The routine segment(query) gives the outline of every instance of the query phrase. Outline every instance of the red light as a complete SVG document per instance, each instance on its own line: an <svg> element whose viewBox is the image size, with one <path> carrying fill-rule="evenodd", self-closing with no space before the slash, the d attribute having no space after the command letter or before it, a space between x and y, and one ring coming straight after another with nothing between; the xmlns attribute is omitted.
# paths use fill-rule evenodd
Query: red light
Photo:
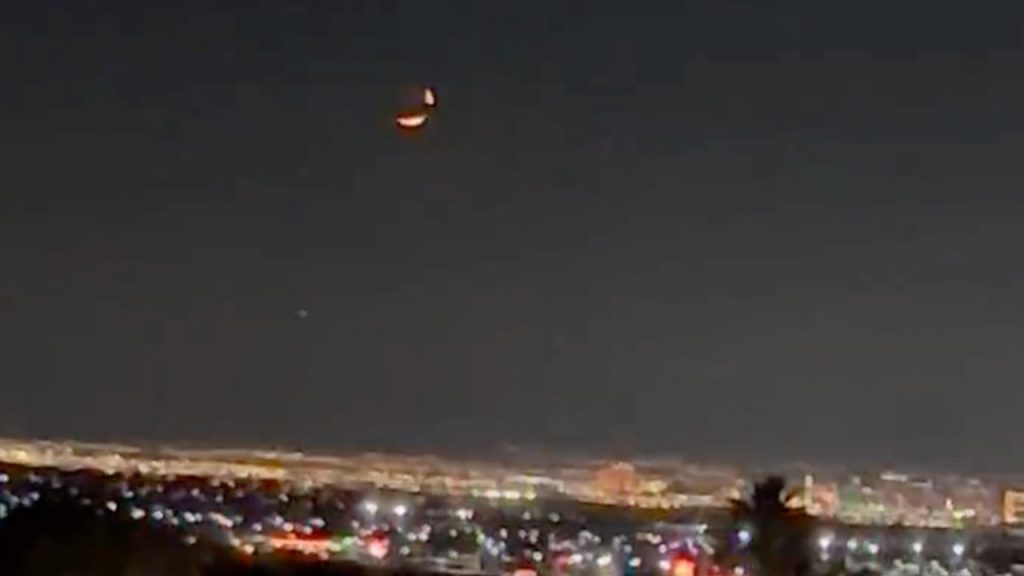
<svg viewBox="0 0 1024 576"><path fill-rule="evenodd" d="M367 544L367 550L370 555L379 560L387 556L389 545L388 539L382 538L376 538L371 540Z"/></svg>
<svg viewBox="0 0 1024 576"><path fill-rule="evenodd" d="M685 558L677 558L672 565L672 576L695 576L695 569L696 567L694 562Z"/></svg>

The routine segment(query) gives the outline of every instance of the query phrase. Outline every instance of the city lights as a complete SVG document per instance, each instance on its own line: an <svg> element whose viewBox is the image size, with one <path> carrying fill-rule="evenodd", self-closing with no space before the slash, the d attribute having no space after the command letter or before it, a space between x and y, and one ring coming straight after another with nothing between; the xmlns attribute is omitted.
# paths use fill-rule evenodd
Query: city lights
<svg viewBox="0 0 1024 576"><path fill-rule="evenodd" d="M740 571L752 556L763 525L746 516L737 521L697 520L675 525L633 520L604 524L587 522L584 511L591 502L600 502L609 515L628 514L636 502L616 503L598 490L668 490L671 486L654 472L628 465L595 465L588 474L575 473L579 486L565 480L558 470L533 470L528 478L512 475L513 469L468 474L459 466L446 473L442 463L432 463L433 485L426 482L421 463L394 464L389 457L376 456L371 467L358 460L348 468L354 480L337 472L313 482L313 476L324 471L296 457L294 470L280 465L274 473L287 480L247 477L231 468L246 459L236 456L228 463L204 460L208 476L177 474L133 476L118 468L110 489L98 492L68 479L57 465L27 479L19 474L0 484L0 510L9 515L38 501L50 490L64 491L100 515L168 527L197 542L210 536L244 554L262 555L270 549L299 551L327 562L352 561L383 568L404 562L497 575L496 567L523 564L546 576L620 576L653 572L668 576L712 576L703 570L716 558L716 545L727 545L739 558ZM916 556L915 566L924 566L927 532L917 524L891 529L876 529L867 524L848 523L833 515L806 542L820 566L886 566ZM910 487L911 476L888 473L869 486L867 480L857 480L869 496L886 489L919 495L919 501L893 497L891 501L910 506L928 502L935 485L921 481ZM946 554L928 554L927 561L962 571L974 565L966 541L935 536L934 545ZM550 498L529 499L544 481L551 484ZM962 536L976 543L975 525L966 525ZM105 458L122 466L130 459L91 454L89 458ZM67 450L53 453L77 463L80 456ZM956 510L953 498L944 498L943 511ZM731 565L718 567L718 574L733 574ZM573 573L552 574L552 565ZM184 469L196 471L197 457ZM732 501L724 498L718 505L721 511ZM744 491L724 493L743 498ZM473 484L457 484L466 476Z"/></svg>

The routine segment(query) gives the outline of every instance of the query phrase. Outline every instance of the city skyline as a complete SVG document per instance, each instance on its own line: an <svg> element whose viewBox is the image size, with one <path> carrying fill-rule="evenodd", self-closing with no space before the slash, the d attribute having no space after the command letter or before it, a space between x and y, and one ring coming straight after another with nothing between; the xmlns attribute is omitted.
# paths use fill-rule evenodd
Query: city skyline
<svg viewBox="0 0 1024 576"><path fill-rule="evenodd" d="M470 460L423 454L415 455L372 453L333 454L226 447L199 448L168 445L141 446L0 438L0 464L39 470L56 470L74 473L89 470L155 481L165 478L206 478L211 482L261 479L296 486L313 486L370 493L379 491L473 499L495 505L530 502L561 501L674 513L695 513L727 509L759 479L781 473L794 489L792 502L812 515L851 525L958 529L1024 524L1024 477L980 477L950 473L933 475L905 470L835 470L807 468L767 471L673 459L624 461L584 458Z"/></svg>
<svg viewBox="0 0 1024 576"><path fill-rule="evenodd" d="M499 445L477 451L463 451L447 449L443 446L427 450L399 449L376 446L353 446L339 447L329 442L319 443L247 442L227 443L215 439L135 438L124 436L71 436L67 435L37 436L0 432L0 440L105 446L122 446L138 448L170 448L186 450L231 450L333 457L368 455L408 458L434 458L462 462L497 463L508 462L550 464L579 461L602 462L626 462L640 465L672 462L712 468L731 468L755 475L810 470L829 473L872 474L892 472L929 476L953 475L994 479L1024 479L1024 470L1007 467L978 468L947 466L927 466L910 459L897 462L857 462L839 458L816 460L809 459L717 458L700 458L681 452L603 451L599 448L579 449L558 447Z"/></svg>

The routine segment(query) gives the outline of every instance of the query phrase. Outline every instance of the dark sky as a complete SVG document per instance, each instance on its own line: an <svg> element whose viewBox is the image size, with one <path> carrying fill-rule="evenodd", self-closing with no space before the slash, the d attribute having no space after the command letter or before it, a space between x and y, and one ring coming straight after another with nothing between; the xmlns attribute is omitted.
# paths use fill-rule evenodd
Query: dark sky
<svg viewBox="0 0 1024 576"><path fill-rule="evenodd" d="M0 432L18 434L483 453L507 443L569 451L672 453L704 459L795 459L1024 470L1018 447L1024 442L1024 5L1019 1L546 1L32 0L3 4L0 20ZM410 136L394 129L390 117L423 82L437 86L441 107L425 130Z"/></svg>

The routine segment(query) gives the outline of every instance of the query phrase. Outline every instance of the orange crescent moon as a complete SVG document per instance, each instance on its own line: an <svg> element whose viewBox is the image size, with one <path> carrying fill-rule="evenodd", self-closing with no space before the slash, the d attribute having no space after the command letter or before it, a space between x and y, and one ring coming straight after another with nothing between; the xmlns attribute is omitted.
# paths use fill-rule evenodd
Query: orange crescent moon
<svg viewBox="0 0 1024 576"><path fill-rule="evenodd" d="M418 128L422 126L427 122L428 118L427 114L417 114L413 115L404 115L396 118L396 123L403 128Z"/></svg>

